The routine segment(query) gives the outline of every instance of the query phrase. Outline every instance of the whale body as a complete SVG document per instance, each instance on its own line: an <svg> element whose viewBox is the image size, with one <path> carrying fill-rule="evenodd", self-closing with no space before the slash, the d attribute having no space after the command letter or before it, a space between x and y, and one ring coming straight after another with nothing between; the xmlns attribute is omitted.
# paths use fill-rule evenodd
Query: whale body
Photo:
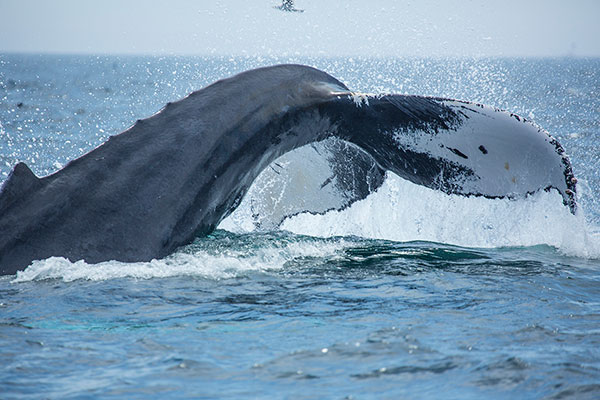
<svg viewBox="0 0 600 400"><path fill-rule="evenodd" d="M570 163L561 145L545 131L519 116L483 105L457 100L393 94L372 95L351 91L344 84L323 71L300 65L279 65L248 71L217 82L166 106L151 117L136 122L133 126L52 174L38 179L23 162L16 165L0 190L0 275L13 274L27 267L32 261L57 256L94 263L111 260L132 262L164 257L196 237L209 234L234 210L258 175L277 158L299 147L335 138L338 144L332 147L335 169L340 177L349 171L359 175L374 171L369 187L358 188L348 201L363 198L380 185L384 171L390 171L407 180L452 194L475 196L519 198L541 190L558 190L565 204L574 214L576 183ZM347 159L349 153L360 154L360 164Z"/></svg>

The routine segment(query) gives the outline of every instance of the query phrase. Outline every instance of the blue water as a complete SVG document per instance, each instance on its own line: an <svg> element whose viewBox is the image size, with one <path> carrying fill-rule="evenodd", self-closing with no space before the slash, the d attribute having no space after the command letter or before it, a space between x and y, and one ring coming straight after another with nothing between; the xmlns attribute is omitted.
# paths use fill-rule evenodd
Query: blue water
<svg viewBox="0 0 600 400"><path fill-rule="evenodd" d="M465 223L454 224L447 244L422 240L418 235L406 242L350 236L316 237L281 231L236 233L220 230L185 247L166 259L143 263L110 262L93 265L56 258L33 263L23 274L0 278L0 398L442 398L598 398L600 391L600 170L600 59L491 59L463 60L402 59L327 59L185 58L0 55L0 180L4 180L16 161L26 161L39 176L48 174L171 101L218 79L256 66L293 61L320 67L354 88L374 92L387 91L458 98L494 105L528 117L557 137L570 155L579 184L580 216L569 220L546 214L528 226L490 224L484 235L472 226L485 223L460 214ZM444 216L465 212L441 194L428 218L418 217L423 229L437 227ZM506 203L520 219L533 206L541 207L553 199L531 199L528 204ZM493 200L476 206L492 221L498 211ZM419 207L417 200L389 199L396 206ZM555 226L566 235L548 234L549 226ZM344 226L351 217L341 214L338 223Z"/></svg>

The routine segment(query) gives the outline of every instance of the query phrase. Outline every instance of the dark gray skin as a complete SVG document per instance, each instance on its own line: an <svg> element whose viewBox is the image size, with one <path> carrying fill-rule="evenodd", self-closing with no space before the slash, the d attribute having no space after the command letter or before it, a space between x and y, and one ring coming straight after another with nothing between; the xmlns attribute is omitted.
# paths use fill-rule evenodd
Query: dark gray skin
<svg viewBox="0 0 600 400"><path fill-rule="evenodd" d="M0 275L13 274L27 267L34 260L57 256L94 263L110 260L132 262L164 257L196 237L209 234L237 205L259 173L279 156L300 146L334 135L364 149L381 168L417 183L452 193L498 197L530 193L538 189L556 188L574 213L575 183L569 162L558 143L546 140L554 153L541 161L539 168L561 169L544 182L508 193L496 193L493 182L478 171L479 164L467 164L463 159L470 149L449 147L448 155L440 156L421 149L399 145L395 138L398 132L421 132L438 139L442 133L455 131L469 120L440 99L394 95L357 98L340 82L324 72L305 66L283 65L249 71L215 83L167 106L151 117L138 121L130 128L51 175L38 179L23 162L16 166L0 191ZM481 179L467 188L462 187L458 178L472 179ZM494 154L493 144L486 144L490 152Z"/></svg>

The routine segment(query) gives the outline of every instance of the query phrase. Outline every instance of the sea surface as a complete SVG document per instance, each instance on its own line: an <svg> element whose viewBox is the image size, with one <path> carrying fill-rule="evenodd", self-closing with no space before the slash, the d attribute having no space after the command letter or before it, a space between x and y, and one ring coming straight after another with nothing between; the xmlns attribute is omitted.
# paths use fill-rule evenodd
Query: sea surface
<svg viewBox="0 0 600 400"><path fill-rule="evenodd" d="M75 56L0 54L0 182L4 181L17 161L25 161L39 177L50 173L171 102L214 81L254 67L289 62L308 64L324 70L356 90L440 96L489 104L529 118L560 140L569 155L578 180L579 213L574 216L564 210L559 194L543 192L518 201L461 198L417 186L390 174L379 191L345 210L318 215L303 214L287 219L278 231L261 231L247 222L243 203L210 237L200 238L165 259L142 263L107 262L95 265L55 258L37 261L17 275L0 277L0 399L56 398L351 399L445 398L452 399L600 399L600 59L443 59Z"/></svg>

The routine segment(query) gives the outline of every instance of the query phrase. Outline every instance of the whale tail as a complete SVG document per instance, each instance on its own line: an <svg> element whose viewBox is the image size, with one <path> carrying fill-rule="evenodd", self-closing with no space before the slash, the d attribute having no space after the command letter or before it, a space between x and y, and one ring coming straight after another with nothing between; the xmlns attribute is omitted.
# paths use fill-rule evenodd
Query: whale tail
<svg viewBox="0 0 600 400"><path fill-rule="evenodd" d="M37 178L25 164L18 163L0 191L0 274L8 274L24 268L33 260L56 256L91 262L112 260L143 261L166 256L198 236L209 234L236 208L257 176L279 157L297 148L334 137L352 146L335 143L326 146L331 173L314 182L318 191L344 195L327 202L314 201L316 208L344 207L376 190L382 182L383 171L388 170L410 181L449 193L471 196L519 198L541 190L557 190L572 213L576 211L575 190L576 183L569 160L560 144L543 130L521 117L479 104L446 99L399 95L371 95L352 92L344 84L322 71L301 65L283 65L248 71L217 82L165 107L153 116L136 122L132 127L47 177ZM299 208L283 209L272 218L284 219L288 212L299 212L312 205L301 204Z"/></svg>
<svg viewBox="0 0 600 400"><path fill-rule="evenodd" d="M540 190L557 190L572 213L576 212L575 189L576 183L569 160L559 143L539 127L519 116L490 107L462 101L417 96L391 95L379 96L355 93L332 86L314 84L320 88L330 87L330 98L318 106L320 115L331 121L333 137L287 154L276 161L257 178L257 187L249 192L246 202L252 211L252 221L257 229L271 229L278 226L287 218L302 212L321 213L333 209L342 209L376 191L383 182L385 170L389 170L409 181L451 194L515 199L525 197Z"/></svg>
<svg viewBox="0 0 600 400"><path fill-rule="evenodd" d="M359 95L350 92L346 94L340 93L332 100L322 106L323 112L338 121L338 136L355 144L367 152L382 169L389 170L410 181L452 194L493 198L517 198L529 195L541 190L557 190L573 214L576 210L576 182L569 159L559 142L538 126L520 116L495 108L474 103L448 99L401 95Z"/></svg>

